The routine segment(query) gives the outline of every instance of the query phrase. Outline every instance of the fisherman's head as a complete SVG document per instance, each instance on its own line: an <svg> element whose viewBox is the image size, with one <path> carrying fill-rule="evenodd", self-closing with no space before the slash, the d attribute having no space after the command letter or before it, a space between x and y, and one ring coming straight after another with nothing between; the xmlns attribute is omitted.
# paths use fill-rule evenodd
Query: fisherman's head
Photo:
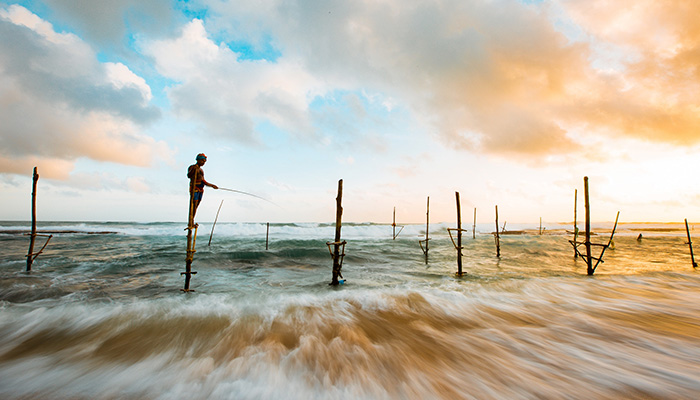
<svg viewBox="0 0 700 400"><path fill-rule="evenodd" d="M203 153L201 153L197 155L196 158L197 163L201 166L202 165L206 162L207 158L205 154Z"/></svg>

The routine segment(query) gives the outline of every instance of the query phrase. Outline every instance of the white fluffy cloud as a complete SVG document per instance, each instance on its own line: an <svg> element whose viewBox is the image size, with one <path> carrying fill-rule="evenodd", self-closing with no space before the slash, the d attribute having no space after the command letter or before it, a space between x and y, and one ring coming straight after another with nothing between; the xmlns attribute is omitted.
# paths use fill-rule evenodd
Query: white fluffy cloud
<svg viewBox="0 0 700 400"><path fill-rule="evenodd" d="M20 6L14 5L0 10L0 77L0 118L3 122L0 129L0 172L19 172L10 165L24 166L29 163L47 164L46 176L64 178L73 161L80 157L87 157L96 160L143 166L148 165L154 154L169 154L167 146L139 133L139 129L160 117L160 111L149 103L153 95L145 81L121 63L99 63L94 50L74 34L56 32L52 25Z"/></svg>

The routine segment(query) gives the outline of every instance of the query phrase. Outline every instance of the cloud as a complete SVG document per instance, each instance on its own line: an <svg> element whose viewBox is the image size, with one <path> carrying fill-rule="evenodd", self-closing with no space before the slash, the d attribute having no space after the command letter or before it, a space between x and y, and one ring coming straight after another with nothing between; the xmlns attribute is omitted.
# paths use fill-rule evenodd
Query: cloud
<svg viewBox="0 0 700 400"><path fill-rule="evenodd" d="M47 169L58 171L47 176L65 178L74 160L81 157L145 167L156 154L167 156L170 152L165 144L139 134L139 130L159 118L161 111L149 104L152 94L144 79L136 75L121 63L98 63L95 52L78 37L69 33L57 33L50 24L20 6L14 5L0 11L0 35L4 38L0 43L0 116L0 157L3 161L0 172L18 173L16 169L7 165L24 165L31 161L56 166Z"/></svg>
<svg viewBox="0 0 700 400"><path fill-rule="evenodd" d="M529 157L580 151L580 141L571 137L581 131L680 144L698 143L700 73L699 27L693 17L700 14L700 4L681 0L654 2L566 0L528 4L516 0L476 1L453 0L417 1L316 2L269 0L257 8L236 2L203 1L211 7L207 25L214 35L238 40L271 36L285 59L296 59L308 74L325 84L326 90L362 90L405 102L420 123L438 130L445 143L474 151Z"/></svg>
<svg viewBox="0 0 700 400"><path fill-rule="evenodd" d="M143 42L144 52L155 60L155 66L162 75L177 82L169 88L168 95L174 111L179 117L200 123L207 134L217 137L229 138L252 145L261 143L255 128L256 120L266 120L298 137L314 136L308 113L308 104L318 85L315 79L292 59L282 59L272 62L261 60L239 60L239 56L225 44L216 44L209 37L201 20L196 19L188 23L177 38Z"/></svg>

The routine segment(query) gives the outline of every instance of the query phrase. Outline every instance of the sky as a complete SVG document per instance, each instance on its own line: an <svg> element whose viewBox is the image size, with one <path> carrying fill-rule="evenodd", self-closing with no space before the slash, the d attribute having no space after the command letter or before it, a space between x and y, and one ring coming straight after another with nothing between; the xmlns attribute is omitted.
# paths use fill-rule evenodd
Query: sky
<svg viewBox="0 0 700 400"><path fill-rule="evenodd" d="M493 221L497 205L500 221L528 223L573 221L574 193L578 190L579 221L583 213L583 176L589 177L592 220L612 221L619 210L621 222L665 222L700 221L700 29L700 2L692 0L322 0L269 0L247 1L205 0L27 0L0 4L0 220L26 221L31 219L32 168L38 167L37 218L41 221L187 221L189 195L186 171L201 151L209 157L204 169L207 180L221 187L248 192L269 200L207 188L196 219L212 222L221 204L220 222L333 222L339 179L343 180L343 221L391 223L394 207L398 224L425 222L428 196L432 223L456 220L455 191L460 193L463 220L471 222L476 207L478 222Z"/></svg>

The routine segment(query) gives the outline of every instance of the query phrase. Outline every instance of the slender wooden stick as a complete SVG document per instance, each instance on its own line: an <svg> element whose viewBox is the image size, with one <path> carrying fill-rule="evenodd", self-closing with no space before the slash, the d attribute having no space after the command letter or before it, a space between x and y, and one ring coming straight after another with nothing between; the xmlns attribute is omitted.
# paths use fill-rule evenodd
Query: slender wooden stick
<svg viewBox="0 0 700 400"><path fill-rule="evenodd" d="M590 214L589 191L588 178L586 175L584 178L584 189L585 223L585 230L586 228L585 237L586 256L587 268L587 273L590 277L594 272L592 264L591 246L590 237Z"/></svg>
<svg viewBox="0 0 700 400"><path fill-rule="evenodd" d="M685 219L685 225L687 234L688 242L693 268L697 268L699 266L698 265L695 261L694 256L693 249L690 232L689 230L688 223L687 219Z"/></svg>
<svg viewBox="0 0 700 400"><path fill-rule="evenodd" d="M269 232L270 224L268 221L267 225L266 234L266 250L270 249L269 248L268 246L269 240Z"/></svg>
<svg viewBox="0 0 700 400"><path fill-rule="evenodd" d="M26 271L30 273L31 269L32 263L34 259L33 255L35 240L37 235L36 230L36 200L37 184L39 177L37 170L37 167L34 167L33 172L33 179L32 202L32 225L30 237L30 243L28 252L27 256L27 260Z"/></svg>
<svg viewBox="0 0 700 400"><path fill-rule="evenodd" d="M392 236L394 241L396 238L396 209L394 206L393 211L393 220L392 225L393 231Z"/></svg>
<svg viewBox="0 0 700 400"><path fill-rule="evenodd" d="M423 240L419 240L419 244L425 256L425 261L427 265L428 261L429 240L429 196L427 197L426 216L426 228L425 239ZM425 242L425 248L423 248L423 242Z"/></svg>
<svg viewBox="0 0 700 400"><path fill-rule="evenodd" d="M210 246L214 230L214 228L216 224L218 219L219 213L223 204L223 200L222 200L216 214L215 220L212 226L212 227L209 240L208 242L208 246Z"/></svg>
<svg viewBox="0 0 700 400"><path fill-rule="evenodd" d="M473 234L473 239L475 239L475 235L476 219L477 210L475 206L474 211L473 228L472 232Z"/></svg>

